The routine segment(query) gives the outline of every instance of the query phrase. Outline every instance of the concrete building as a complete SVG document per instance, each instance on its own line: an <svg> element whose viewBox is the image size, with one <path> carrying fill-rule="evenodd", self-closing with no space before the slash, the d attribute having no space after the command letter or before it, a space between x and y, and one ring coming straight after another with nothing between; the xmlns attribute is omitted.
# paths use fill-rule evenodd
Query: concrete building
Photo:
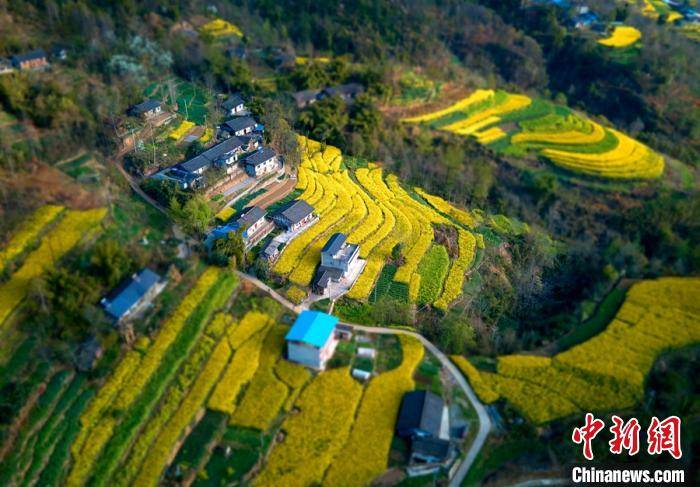
<svg viewBox="0 0 700 487"><path fill-rule="evenodd" d="M321 312L305 310L298 317L285 338L287 345L287 359L314 369L321 370L325 369L327 362L332 356L338 343L338 339L335 330L338 318Z"/></svg>

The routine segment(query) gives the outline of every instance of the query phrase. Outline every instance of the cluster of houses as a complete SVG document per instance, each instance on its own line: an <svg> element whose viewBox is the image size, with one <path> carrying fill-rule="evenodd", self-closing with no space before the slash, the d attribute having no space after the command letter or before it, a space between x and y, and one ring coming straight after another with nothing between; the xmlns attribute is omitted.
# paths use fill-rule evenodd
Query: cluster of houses
<svg viewBox="0 0 700 487"><path fill-rule="evenodd" d="M48 68L50 64L50 60L58 61L67 59L67 48L56 46L48 53L43 49L36 49L5 58L0 57L0 74L10 73L16 71L24 71L39 70Z"/></svg>
<svg viewBox="0 0 700 487"><path fill-rule="evenodd" d="M554 5L570 13L569 25L578 30L589 29L596 32L604 33L608 28L607 24L583 1L569 0L529 0L529 5ZM663 2L676 12L680 14L683 18L675 22L680 24L687 23L696 23L700 22L700 13L695 9L685 3L672 0L663 0Z"/></svg>
<svg viewBox="0 0 700 487"><path fill-rule="evenodd" d="M175 181L181 189L192 190L206 186L204 174L211 169L217 169L232 177L246 173L249 177L258 178L280 170L283 163L282 158L270 147L262 147L262 135L264 127L249 115L244 102L239 95L232 95L221 104L221 109L226 115L234 117L218 125L216 137L217 143L199 154L177 165L160 171L152 176L157 179ZM151 121L162 119L165 112L162 102L150 99L130 107L127 113L132 116Z"/></svg>
<svg viewBox="0 0 700 487"><path fill-rule="evenodd" d="M351 103L358 95L364 92L364 87L357 83L350 83L341 85L319 89L304 90L293 93L292 97L298 108L304 108L318 101L328 97L337 96L347 103Z"/></svg>

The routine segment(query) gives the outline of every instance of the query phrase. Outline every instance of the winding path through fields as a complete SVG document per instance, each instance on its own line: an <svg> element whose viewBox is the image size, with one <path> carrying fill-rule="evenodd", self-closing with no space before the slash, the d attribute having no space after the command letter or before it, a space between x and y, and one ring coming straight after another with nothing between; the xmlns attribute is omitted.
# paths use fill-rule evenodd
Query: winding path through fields
<svg viewBox="0 0 700 487"><path fill-rule="evenodd" d="M484 406L479 400L471 387L462 374L443 352L422 335L416 332L397 328L373 327L341 322L341 324L362 332L377 334L409 335L419 340L441 363L452 376L460 388L465 394L478 415L479 421L479 428L477 434L450 481L450 487L456 487L461 485L468 471L485 442L491 429L491 421ZM237 271L238 276L253 284L260 289L267 293L274 299L287 308L297 313L302 311L301 307L292 303L260 280L243 272Z"/></svg>

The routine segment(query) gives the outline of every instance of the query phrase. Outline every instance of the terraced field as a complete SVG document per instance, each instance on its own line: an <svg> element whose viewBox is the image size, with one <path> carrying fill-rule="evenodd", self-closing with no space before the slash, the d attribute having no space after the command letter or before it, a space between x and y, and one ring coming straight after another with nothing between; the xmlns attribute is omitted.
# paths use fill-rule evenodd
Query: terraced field
<svg viewBox="0 0 700 487"><path fill-rule="evenodd" d="M484 221L483 215L472 214L454 207L440 198L423 192L413 193L403 187L395 176L385 174L377 164L353 171L343 168L341 152L333 146L324 147L317 142L301 137L303 156L299 171L297 188L303 190L300 197L313 206L321 220L287 245L273 269L278 274L287 276L293 284L304 287L309 285L320 258L321 249L329 237L336 232L346 233L349 242L360 244L360 256L368 261L362 273L347 295L351 298L365 300L369 298L384 268L391 260L396 247L401 248L401 258L391 281L409 287L408 297L411 302L421 301L445 309L460 295L465 274L474 260L475 252L475 227ZM452 226L460 236L459 254L451 263L445 254L440 255L438 264L427 263L419 269L420 264L433 246L435 238L434 225ZM431 276L434 272L438 280L427 279L421 284L421 274ZM382 282L383 288L389 288L388 283ZM444 287L442 281L447 273Z"/></svg>
<svg viewBox="0 0 700 487"><path fill-rule="evenodd" d="M598 40L598 43L606 47L621 48L631 46L641 39L641 34L639 30L630 26L616 26L609 37Z"/></svg>
<svg viewBox="0 0 700 487"><path fill-rule="evenodd" d="M498 359L496 374L478 370L463 357L454 357L455 362L470 381L475 391L484 402L490 403L502 398L511 404L533 423L543 423L584 411L597 411L604 412L632 407L643 399L645 378L657 357L663 352L700 342L700 278L673 278L642 281L634 285L628 292L624 303L613 320L603 332L583 343L552 357L517 355L503 356Z"/></svg>
<svg viewBox="0 0 700 487"><path fill-rule="evenodd" d="M6 282L0 284L0 332L5 322L15 309L24 299L29 289L32 279L39 276L68 252L82 239L94 233L99 228L99 224L106 214L106 209L102 208L84 211L70 210L63 211L63 207L47 206L39 209L14 235L8 243L0 256L0 267L4 267L9 261L15 259L28 249L31 244L39 242L38 247L27 254L22 263ZM55 220L59 221L42 236L44 229Z"/></svg>
<svg viewBox="0 0 700 487"><path fill-rule="evenodd" d="M477 90L468 97L444 109L428 114L402 119L407 123L420 123L432 128L472 137L496 151L522 156L529 153L541 156L557 166L571 172L604 178L619 179L651 179L660 177L664 168L663 157L645 145L612 128L605 127L565 107L541 100L497 90Z"/></svg>
<svg viewBox="0 0 700 487"><path fill-rule="evenodd" d="M244 311L237 320L228 308L229 297L239 281L231 274L218 268L208 268L201 274L179 305L173 310L152 339L142 337L121 359L99 387L73 370L54 369L49 363L32 359L35 343L27 340L6 365L27 378L26 417L9 418L19 427L9 436L0 436L0 484L5 485L140 485L158 485L174 463L189 458L192 463L179 463L190 480L202 485L240 480L261 456L259 475L252 479L253 485L307 485L312 482L344 486L348 477L361 486L386 470L402 393L414 389L413 375L425 353L421 343L410 337L391 337L395 368L380 373L366 384L353 380L346 365L316 375L284 359L285 336L289 328L270 315L257 311ZM239 449L243 438L269 438L261 443L254 441L254 456L223 458L207 446L229 442ZM284 442L269 442L281 428L286 433ZM348 461L362 444L362 462ZM0 367L0 388L4 385L6 368Z"/></svg>

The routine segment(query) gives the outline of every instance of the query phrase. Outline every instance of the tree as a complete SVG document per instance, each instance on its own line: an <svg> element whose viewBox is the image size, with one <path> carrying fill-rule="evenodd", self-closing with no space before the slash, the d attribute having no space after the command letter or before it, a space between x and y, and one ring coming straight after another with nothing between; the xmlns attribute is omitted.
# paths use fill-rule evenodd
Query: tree
<svg viewBox="0 0 700 487"><path fill-rule="evenodd" d="M169 207L172 213L177 222L188 232L199 234L203 234L208 228L213 217L213 213L207 201L203 196L198 194L191 198L182 205L175 198L171 198Z"/></svg>
<svg viewBox="0 0 700 487"><path fill-rule="evenodd" d="M92 255L90 259L90 266L94 275L101 277L107 286L111 288L117 285L125 275L129 273L134 263L127 253L123 245L115 240L110 239L101 241L94 247Z"/></svg>
<svg viewBox="0 0 700 487"><path fill-rule="evenodd" d="M281 105L277 102L272 102L265 105L265 109L262 118L262 122L265 127L265 132L269 145L273 147L276 151L284 156L286 163L295 168L301 161L301 157L296 134L294 132L284 116Z"/></svg>
<svg viewBox="0 0 700 487"><path fill-rule="evenodd" d="M344 130L348 122L348 116L345 104L341 98L335 96L328 97L312 105L301 113L299 117L299 124L303 130L305 130L311 138L324 142L338 146L344 146Z"/></svg>
<svg viewBox="0 0 700 487"><path fill-rule="evenodd" d="M231 231L223 238L217 239L214 244L214 251L220 259L228 263L228 265L234 268L241 268L245 266L245 261L246 257L245 252L245 244L243 240L241 231L235 232Z"/></svg>
<svg viewBox="0 0 700 487"><path fill-rule="evenodd" d="M198 155L202 152L203 152L204 148L202 144L199 140L195 140L187 147L186 152L186 158L189 159L194 157Z"/></svg>

